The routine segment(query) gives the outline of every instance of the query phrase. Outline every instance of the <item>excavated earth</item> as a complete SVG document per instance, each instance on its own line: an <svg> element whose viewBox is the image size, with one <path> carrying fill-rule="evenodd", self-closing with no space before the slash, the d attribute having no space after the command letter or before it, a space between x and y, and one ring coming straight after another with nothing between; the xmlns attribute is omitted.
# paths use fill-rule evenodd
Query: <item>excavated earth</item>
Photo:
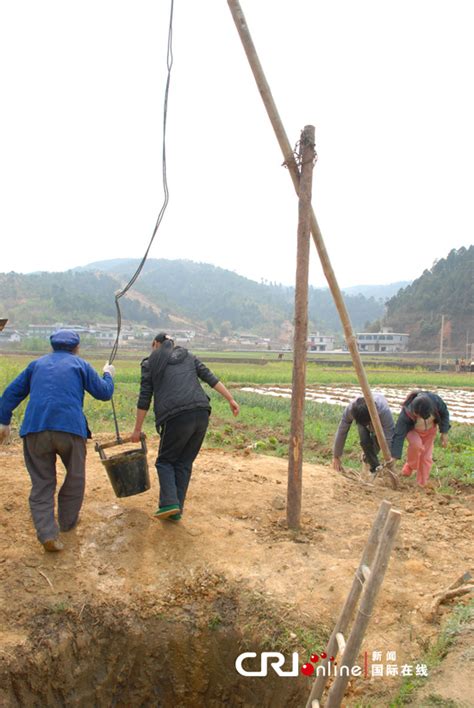
<svg viewBox="0 0 474 708"><path fill-rule="evenodd" d="M304 465L302 530L294 534L285 527L286 460L249 453L204 449L196 462L183 522L155 521L157 490L152 451L149 457L153 489L141 495L118 500L91 445L88 456L86 497L78 529L63 535L65 551L47 555L36 540L28 511L29 480L25 471L19 441L0 448L0 558L1 580L0 615L0 706L106 706L203 707L233 706L304 707L312 681L306 676L279 678L272 670L267 677L243 677L235 670L235 658L243 651L281 650L290 661L292 651L300 651L300 666L308 660L310 652L321 650L346 596L378 506L384 498L402 511L402 522L388 570L362 648L360 662L374 651L396 651L398 663L417 664L439 630L440 622L450 606L443 607L433 623L425 613L433 595L472 567L473 498L463 490L451 496L416 490L413 480L403 480L399 491L393 491L382 481L369 488L318 465ZM401 678L369 677L352 680L344 705L388 706ZM468 661L455 669L466 694L472 689L468 677L473 664ZM474 696L463 696L468 705Z"/></svg>

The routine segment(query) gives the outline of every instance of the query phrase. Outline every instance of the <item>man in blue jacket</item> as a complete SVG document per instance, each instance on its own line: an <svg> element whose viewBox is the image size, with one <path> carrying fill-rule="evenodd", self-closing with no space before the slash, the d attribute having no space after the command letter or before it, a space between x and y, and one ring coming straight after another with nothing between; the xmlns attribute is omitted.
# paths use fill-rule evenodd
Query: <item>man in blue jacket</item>
<svg viewBox="0 0 474 708"><path fill-rule="evenodd" d="M80 339L76 332L68 330L59 330L50 336L53 352L34 361L6 388L0 400L0 443L9 437L12 411L29 395L29 400L19 434L23 439L24 459L32 484L29 503L38 539L47 551L59 551L64 548L59 538L59 531L70 531L77 523L84 496L85 480L86 440L90 435L83 409L84 392L88 392L96 399L106 401L111 399L114 389L113 377L115 368L107 362L102 379L86 361L78 356ZM66 475L58 495L58 526L54 513L56 481L56 458L58 454L66 469Z"/></svg>

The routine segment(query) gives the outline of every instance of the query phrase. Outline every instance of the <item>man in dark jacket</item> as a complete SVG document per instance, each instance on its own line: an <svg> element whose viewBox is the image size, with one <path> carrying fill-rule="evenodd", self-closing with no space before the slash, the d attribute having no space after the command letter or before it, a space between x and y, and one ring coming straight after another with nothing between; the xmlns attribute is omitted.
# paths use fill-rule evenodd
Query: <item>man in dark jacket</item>
<svg viewBox="0 0 474 708"><path fill-rule="evenodd" d="M402 475L409 477L415 470L418 486L425 486L428 481L433 462L432 455L435 438L438 428L441 435L441 443L443 447L447 447L448 441L448 432L450 428L449 413L447 406L441 397L433 392L421 391L413 391L404 402L397 422L391 448L392 458L401 459L405 437L408 441L407 461L402 470Z"/></svg>
<svg viewBox="0 0 474 708"><path fill-rule="evenodd" d="M20 431L23 440L24 460L32 482L29 503L38 539L47 551L60 551L64 547L58 536L59 531L69 531L76 525L84 497L85 481L86 440L90 435L82 408L85 390L98 400L110 400L114 389L113 376L115 368L107 363L104 367L104 374L102 379L87 362L78 356L80 339L76 332L68 330L59 330L50 337L53 352L34 361L6 388L0 400L0 441L8 438L13 410L29 395L29 400ZM56 485L56 455L59 455L66 469L66 476L58 494L58 514L59 528L54 515L54 500Z"/></svg>
<svg viewBox="0 0 474 708"><path fill-rule="evenodd" d="M132 441L139 441L144 420L153 398L156 429L161 437L156 465L160 484L159 508L154 515L160 518L170 518L174 521L180 520L192 471L192 465L199 452L206 433L211 409L210 400L199 383L200 378L226 399L234 416L238 415L240 408L227 389L207 367L183 347L175 346L172 340L164 333L159 333L153 342L151 355L141 362L141 385L137 407L136 422L132 437Z"/></svg>
<svg viewBox="0 0 474 708"><path fill-rule="evenodd" d="M363 397L359 397L351 402L344 411L335 437L333 455L333 468L339 472L341 468L341 460L347 436L352 422L356 422L362 452L363 463L368 466L372 475L376 475L379 465L378 454L380 450L370 417L367 405ZM394 432L394 423L392 414L387 401L382 394L374 394L374 402L379 414L380 420L388 446L390 446Z"/></svg>

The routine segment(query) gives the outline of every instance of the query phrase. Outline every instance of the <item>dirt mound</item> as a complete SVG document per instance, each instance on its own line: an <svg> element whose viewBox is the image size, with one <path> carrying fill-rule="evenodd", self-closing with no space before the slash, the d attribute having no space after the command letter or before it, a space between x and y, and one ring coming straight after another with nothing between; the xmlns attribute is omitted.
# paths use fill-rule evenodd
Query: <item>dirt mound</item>
<svg viewBox="0 0 474 708"><path fill-rule="evenodd" d="M418 663L428 639L436 634L439 627L426 621L422 609L431 595L470 567L473 499L441 496L418 491L409 479L397 493L386 486L362 487L322 466L304 465L303 526L298 534L286 530L284 504L287 467L283 459L205 449L196 463L183 522L159 522L152 518L158 492L151 453L152 491L122 500L116 499L99 459L89 450L86 499L79 527L63 536L66 547L61 554L45 554L35 539L27 503L29 483L18 444L0 448L1 569L0 648L3 705L20 705L287 706L302 706L309 689L309 678L248 678L238 675L233 664L240 651L281 650L289 657L292 651L300 651L300 665L308 660L309 652L320 650L345 598L380 501L385 497L404 512L395 550L364 645L364 652L396 650L399 663ZM400 678L364 678L353 683L347 705L362 695L377 705L386 705Z"/></svg>

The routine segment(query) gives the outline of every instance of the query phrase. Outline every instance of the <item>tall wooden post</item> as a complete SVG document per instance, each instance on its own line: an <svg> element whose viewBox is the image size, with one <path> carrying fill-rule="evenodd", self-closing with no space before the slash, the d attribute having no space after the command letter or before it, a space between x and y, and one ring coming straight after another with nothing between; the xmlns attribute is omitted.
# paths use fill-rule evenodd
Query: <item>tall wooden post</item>
<svg viewBox="0 0 474 708"><path fill-rule="evenodd" d="M295 300L292 389L291 408L291 423L289 449L287 504L287 521L289 528L298 528L300 524L302 481L302 471L304 432L304 415L306 380L306 365L308 326L308 288L310 241L310 220L313 168L315 156L315 126L307 125L302 132L300 142L301 175L299 186L298 222L297 239L297 255Z"/></svg>
<svg viewBox="0 0 474 708"><path fill-rule="evenodd" d="M445 316L443 313L441 321L440 342L439 357L439 371L442 371L443 346L444 340L444 326Z"/></svg>
<svg viewBox="0 0 474 708"><path fill-rule="evenodd" d="M321 232L313 209L311 209L311 231L321 264L340 317L344 332L345 338L368 409L381 451L386 462L391 461L391 453L385 438L380 420L357 346L356 338L353 332L348 312L327 252ZM278 141L287 167L297 194L299 190L300 174L294 158L292 149L276 106L250 34L239 0L227 0L231 12L261 96Z"/></svg>

